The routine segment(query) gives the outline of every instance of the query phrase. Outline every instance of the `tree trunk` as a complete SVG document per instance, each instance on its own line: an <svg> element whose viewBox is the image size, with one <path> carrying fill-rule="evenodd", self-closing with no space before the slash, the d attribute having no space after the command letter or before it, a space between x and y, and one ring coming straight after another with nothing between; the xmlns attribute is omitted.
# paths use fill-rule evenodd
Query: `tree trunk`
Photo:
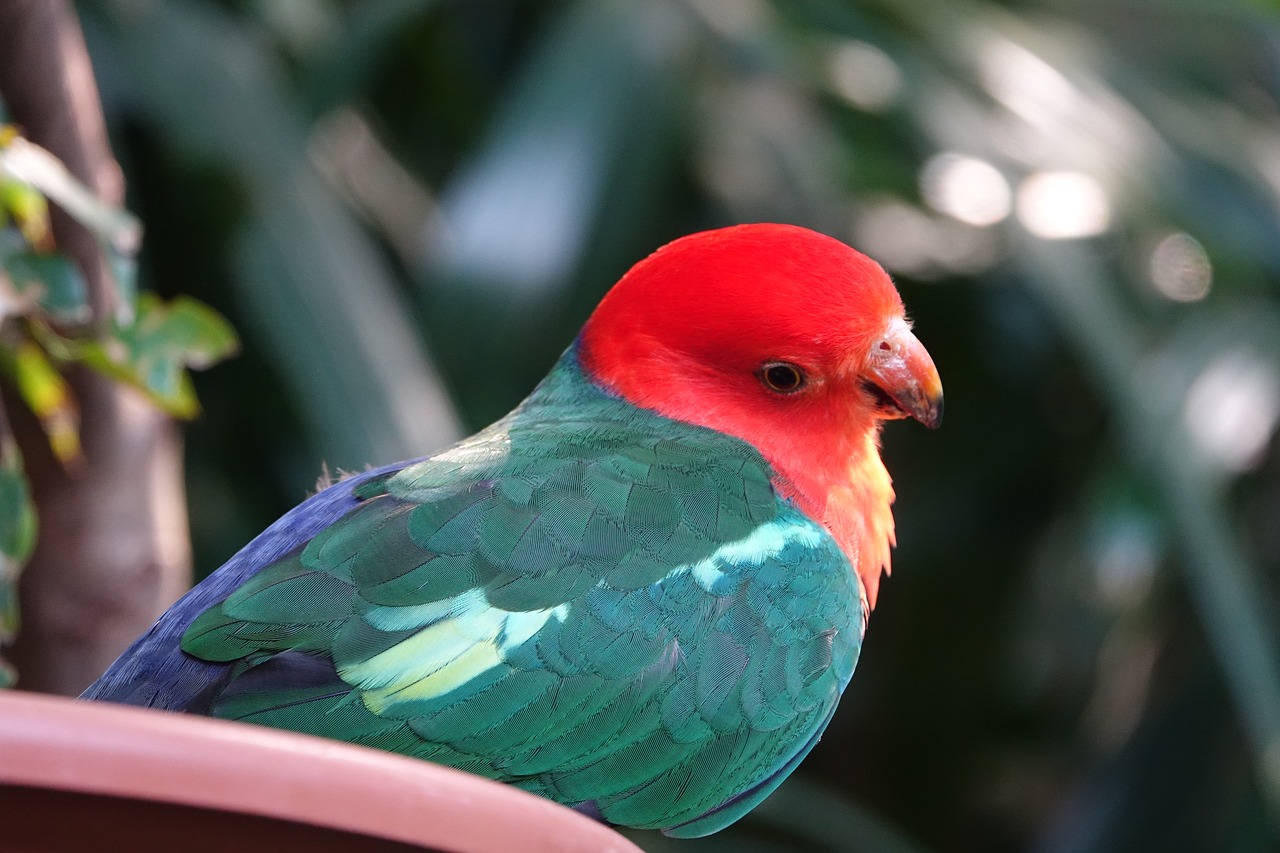
<svg viewBox="0 0 1280 853"><path fill-rule="evenodd" d="M20 581L22 625L13 653L22 688L62 694L78 694L190 584L190 559L179 433L174 423L131 390L83 369L69 375L80 406L82 439L87 465L68 473L52 457L37 431L19 429L41 527L35 552ZM6 0L0 4L0 90L12 118L32 141L56 154L77 177L111 204L123 202L123 178L110 150L93 73L75 13L65 0ZM75 259L86 275L95 322L104 323L113 315L118 297L95 238L59 210L53 210L53 229L58 248Z"/></svg>

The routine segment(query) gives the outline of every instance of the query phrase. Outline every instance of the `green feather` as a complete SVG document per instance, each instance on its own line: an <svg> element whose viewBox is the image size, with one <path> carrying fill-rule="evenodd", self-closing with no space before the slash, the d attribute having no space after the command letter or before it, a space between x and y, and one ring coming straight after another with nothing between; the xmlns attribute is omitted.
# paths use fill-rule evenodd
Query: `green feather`
<svg viewBox="0 0 1280 853"><path fill-rule="evenodd" d="M612 822L641 827L672 827L673 835L705 834L733 821L785 776L824 728L861 648L859 598L853 571L827 532L775 494L766 462L742 441L637 409L599 390L581 375L572 349L535 393L504 421L448 451L361 486L359 506L296 553L264 568L225 601L201 615L183 638L183 649L205 660L234 662L230 680L212 705L216 715L320 734L439 761L511 783L568 804L590 801Z"/></svg>

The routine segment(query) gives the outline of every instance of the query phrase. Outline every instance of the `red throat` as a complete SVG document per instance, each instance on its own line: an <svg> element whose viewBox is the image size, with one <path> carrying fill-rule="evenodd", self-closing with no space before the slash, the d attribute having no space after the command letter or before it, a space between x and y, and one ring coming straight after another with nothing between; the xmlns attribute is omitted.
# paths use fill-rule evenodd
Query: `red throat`
<svg viewBox="0 0 1280 853"><path fill-rule="evenodd" d="M630 402L673 418L734 435L753 445L773 467L778 491L828 528L859 574L869 607L874 606L881 572L888 572L893 541L892 485L878 454L878 429L883 416L863 387L858 371L873 342L892 318L902 318L902 305L889 279L876 264L840 242L790 225L750 225L695 235L673 242L639 263L609 292L583 331L578 350L585 370L593 379ZM778 361L801 366L809 384L793 396L771 393L761 383L761 367Z"/></svg>

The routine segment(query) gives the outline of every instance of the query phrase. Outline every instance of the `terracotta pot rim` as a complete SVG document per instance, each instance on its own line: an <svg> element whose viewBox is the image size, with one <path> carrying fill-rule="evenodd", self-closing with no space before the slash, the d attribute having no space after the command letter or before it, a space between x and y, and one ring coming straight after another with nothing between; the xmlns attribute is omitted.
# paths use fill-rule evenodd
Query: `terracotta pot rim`
<svg viewBox="0 0 1280 853"><path fill-rule="evenodd" d="M504 853L511 850L641 853L638 848L607 827L569 809L515 788L425 761L313 737L250 725L136 708L0 690L0 783L139 799L283 819L412 844L471 853Z"/></svg>

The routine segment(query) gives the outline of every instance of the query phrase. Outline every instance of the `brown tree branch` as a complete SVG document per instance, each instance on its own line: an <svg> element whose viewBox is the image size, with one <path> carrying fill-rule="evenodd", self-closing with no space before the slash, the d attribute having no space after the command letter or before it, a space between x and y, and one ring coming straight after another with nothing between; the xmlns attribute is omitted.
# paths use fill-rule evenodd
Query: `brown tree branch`
<svg viewBox="0 0 1280 853"><path fill-rule="evenodd" d="M132 390L80 369L69 376L81 409L82 441L87 465L70 475L53 459L38 432L19 430L41 525L37 547L21 581L22 627L13 653L22 688L68 694L80 692L187 587L191 577L179 435L175 425ZM121 204L124 193L122 174L110 150L96 85L76 15L66 0L8 0L0 4L0 90L12 116L30 139L60 157L70 171L110 203ZM95 322L105 322L115 310L117 293L94 236L56 209L52 224L58 248L75 259L86 275Z"/></svg>

